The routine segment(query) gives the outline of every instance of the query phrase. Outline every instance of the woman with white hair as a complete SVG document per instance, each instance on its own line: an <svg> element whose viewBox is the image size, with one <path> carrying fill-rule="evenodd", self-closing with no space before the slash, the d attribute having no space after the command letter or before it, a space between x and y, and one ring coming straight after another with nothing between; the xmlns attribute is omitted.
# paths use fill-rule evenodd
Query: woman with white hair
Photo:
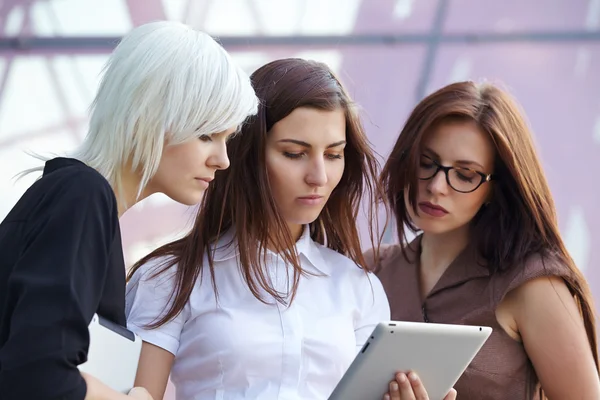
<svg viewBox="0 0 600 400"><path fill-rule="evenodd" d="M85 362L89 343L88 326L94 313L125 327L125 268L118 219L127 209L148 196L160 192L185 205L197 204L216 171L230 166L226 151L226 140L238 130L247 117L256 113L258 102L247 75L234 64L225 50L208 35L176 22L155 22L138 27L125 36L111 56L92 107L89 131L80 148L69 156L46 160L42 177L31 186L0 225L0 391L2 399L53 399L76 400L145 398L146 392L119 394L92 377L79 372L77 366Z"/></svg>

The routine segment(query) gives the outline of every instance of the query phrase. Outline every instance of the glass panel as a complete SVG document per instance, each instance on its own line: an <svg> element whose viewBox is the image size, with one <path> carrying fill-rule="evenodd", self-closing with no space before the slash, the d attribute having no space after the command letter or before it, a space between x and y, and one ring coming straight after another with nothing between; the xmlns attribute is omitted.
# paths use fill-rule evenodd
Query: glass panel
<svg viewBox="0 0 600 400"><path fill-rule="evenodd" d="M596 0L581 1L565 0L504 0L500 1L496 0L449 0L449 6L445 27L445 32L500 32L546 30L597 30L600 26L600 2Z"/></svg>
<svg viewBox="0 0 600 400"><path fill-rule="evenodd" d="M41 172L36 172L25 176L21 179L16 179L16 175L30 168L43 166L43 162L24 152L28 151L35 154L46 155L54 153L61 154L74 148L77 143L71 133L63 129L41 134L25 136L17 143L0 143L0 169L2 172L0 182L0 222L6 215L25 191L41 174Z"/></svg>
<svg viewBox="0 0 600 400"><path fill-rule="evenodd" d="M404 34L405 33L425 33L431 29L434 21L434 17L438 6L439 0L363 0L361 9L353 32L366 34L373 33Z"/></svg>
<svg viewBox="0 0 600 400"><path fill-rule="evenodd" d="M355 33L365 34L372 33L397 33L417 30L421 31L430 29L437 3L437 0L329 0L325 2L318 0L288 0L284 2L276 0L207 0L209 1L189 3L186 7L181 1L176 2L176 6L170 4L168 7L171 18L179 19L178 15L187 8L185 21L203 29L212 34L223 35L257 34L264 35L331 35ZM170 0L163 0L164 5Z"/></svg>
<svg viewBox="0 0 600 400"><path fill-rule="evenodd" d="M275 35L279 36L294 35L340 35L354 33L362 34L424 32L431 28L438 1L434 0L319 0L174 0L108 0L100 2L92 0L33 0L30 5L12 4L6 6L6 25L0 34L4 36L28 35L41 36L121 36L134 26L155 20L168 19L181 21L214 35Z"/></svg>
<svg viewBox="0 0 600 400"><path fill-rule="evenodd" d="M127 6L127 2L123 0L105 0L101 1L87 0L53 0L51 1L36 1L31 6L32 34L36 36L119 36L124 34L132 28L131 20Z"/></svg>
<svg viewBox="0 0 600 400"><path fill-rule="evenodd" d="M0 140L6 140L30 130L39 130L46 127L59 124L65 117L65 113L61 106L55 89L56 79L52 72L49 59L39 56L30 57L16 57L8 61L5 67L6 81L2 94L2 106L0 110ZM31 112L35 112L35 118L30 118Z"/></svg>

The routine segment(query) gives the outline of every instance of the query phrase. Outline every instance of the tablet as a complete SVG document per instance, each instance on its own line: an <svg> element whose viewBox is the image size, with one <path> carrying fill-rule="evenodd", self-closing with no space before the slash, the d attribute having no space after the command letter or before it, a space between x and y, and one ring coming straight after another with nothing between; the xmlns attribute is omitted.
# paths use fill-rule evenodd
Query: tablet
<svg viewBox="0 0 600 400"><path fill-rule="evenodd" d="M493 331L490 327L391 321L379 323L330 396L328 400L381 400L387 391L390 382L397 372L415 371L419 376L431 400L442 400L457 381Z"/></svg>
<svg viewBox="0 0 600 400"><path fill-rule="evenodd" d="M121 326L99 316L95 314L89 326L90 340L87 362L79 366L79 370L94 376L108 386L121 393L127 393L133 388L143 341L132 332Z"/></svg>

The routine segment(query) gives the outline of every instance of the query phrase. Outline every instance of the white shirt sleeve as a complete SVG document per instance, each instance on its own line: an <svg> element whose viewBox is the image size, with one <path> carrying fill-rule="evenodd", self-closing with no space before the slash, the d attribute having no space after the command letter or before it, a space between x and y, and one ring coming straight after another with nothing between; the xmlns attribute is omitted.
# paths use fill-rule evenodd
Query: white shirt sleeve
<svg viewBox="0 0 600 400"><path fill-rule="evenodd" d="M362 304L362 308L360 311L358 321L355 322L356 352L360 351L379 322L389 321L391 317L389 303L387 296L379 279L375 274L369 273L366 282Z"/></svg>
<svg viewBox="0 0 600 400"><path fill-rule="evenodd" d="M184 307L183 311L173 319L160 327L153 329L148 328L147 325L157 321L168 312L172 303L176 266L157 276L153 276L161 265L161 259L144 265L136 272L127 286L126 301L126 315L128 328L139 336L144 341L157 346L175 355L178 351L180 338L185 322L189 319L190 309L188 305Z"/></svg>

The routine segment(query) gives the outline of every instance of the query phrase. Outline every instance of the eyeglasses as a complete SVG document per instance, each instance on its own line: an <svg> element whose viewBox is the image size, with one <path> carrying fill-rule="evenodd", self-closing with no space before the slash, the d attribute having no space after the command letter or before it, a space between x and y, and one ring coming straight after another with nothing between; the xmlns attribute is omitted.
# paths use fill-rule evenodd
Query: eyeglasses
<svg viewBox="0 0 600 400"><path fill-rule="evenodd" d="M469 193L474 191L479 188L482 184L493 179L492 174L485 174L470 168L444 166L435 161L428 156L422 155L420 161L418 171L418 178L422 180L428 180L433 178L441 169L446 177L446 181L451 188L456 191L462 193Z"/></svg>

